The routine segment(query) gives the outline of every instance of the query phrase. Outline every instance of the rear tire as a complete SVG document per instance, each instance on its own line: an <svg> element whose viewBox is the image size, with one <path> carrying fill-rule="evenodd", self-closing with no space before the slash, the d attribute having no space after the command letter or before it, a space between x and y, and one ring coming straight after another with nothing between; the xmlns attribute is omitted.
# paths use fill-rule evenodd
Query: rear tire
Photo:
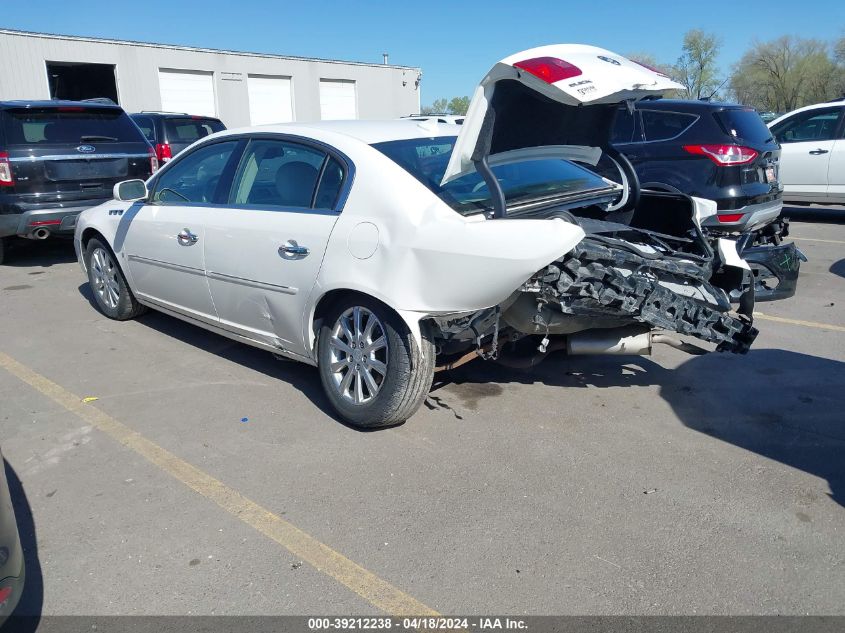
<svg viewBox="0 0 845 633"><path fill-rule="evenodd" d="M6 259L7 260L9 243L10 241L8 237L0 237L0 264L3 264Z"/></svg>
<svg viewBox="0 0 845 633"><path fill-rule="evenodd" d="M137 301L131 291L111 249L97 238L92 238L87 244L85 254L85 261L89 279L89 285L93 293L95 302L102 313L109 318L120 321L132 319L146 312L147 308Z"/></svg>
<svg viewBox="0 0 845 633"><path fill-rule="evenodd" d="M332 307L325 316L318 339L318 366L323 388L333 407L344 421L361 428L378 428L402 423L415 413L431 388L435 362L434 345L423 330L421 350L403 319L385 305L371 298L353 295L343 298Z"/></svg>

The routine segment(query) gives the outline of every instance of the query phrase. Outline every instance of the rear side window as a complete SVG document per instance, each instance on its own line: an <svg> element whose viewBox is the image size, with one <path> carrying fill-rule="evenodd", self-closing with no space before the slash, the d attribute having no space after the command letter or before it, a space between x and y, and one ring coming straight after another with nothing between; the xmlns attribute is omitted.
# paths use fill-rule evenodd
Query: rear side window
<svg viewBox="0 0 845 633"><path fill-rule="evenodd" d="M168 141L172 143L192 143L213 133L224 130L225 126L219 121L212 119L202 119L186 118L184 119L166 119L164 123L165 131Z"/></svg>
<svg viewBox="0 0 845 633"><path fill-rule="evenodd" d="M148 117L137 117L133 116L132 119L149 141L154 144L156 143L154 124L152 120Z"/></svg>
<svg viewBox="0 0 845 633"><path fill-rule="evenodd" d="M634 141L635 123L635 113L629 112L627 107L621 107L617 112L611 139L611 144L629 143Z"/></svg>
<svg viewBox="0 0 845 633"><path fill-rule="evenodd" d="M697 115L682 113L651 110L641 110L641 116L644 136L646 141L661 141L673 139L681 135L698 119Z"/></svg>
<svg viewBox="0 0 845 633"><path fill-rule="evenodd" d="M327 156L325 152L306 146L285 141L269 140L253 140L247 147L235 178L232 203L236 205L252 205L262 207L311 208L314 201L315 191Z"/></svg>
<svg viewBox="0 0 845 633"><path fill-rule="evenodd" d="M773 127L772 131L780 143L791 143L796 142L830 140L834 139L842 108L826 108L803 112L793 116Z"/></svg>
<svg viewBox="0 0 845 633"><path fill-rule="evenodd" d="M27 108L6 110L4 120L6 140L8 145L38 145L123 142L146 142L141 133L126 113L118 109L106 108L69 107Z"/></svg>
<svg viewBox="0 0 845 633"><path fill-rule="evenodd" d="M754 144L764 144L772 140L772 133L762 120L756 110L750 109L728 109L713 114L726 132L735 139Z"/></svg>

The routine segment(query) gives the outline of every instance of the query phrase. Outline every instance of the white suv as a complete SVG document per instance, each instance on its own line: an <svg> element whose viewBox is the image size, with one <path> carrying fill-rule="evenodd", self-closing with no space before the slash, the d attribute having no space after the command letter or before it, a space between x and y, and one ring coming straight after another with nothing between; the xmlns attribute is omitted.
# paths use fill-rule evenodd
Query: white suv
<svg viewBox="0 0 845 633"><path fill-rule="evenodd" d="M845 98L835 101L807 106L781 116L768 124L777 141L781 144L780 179L784 186L784 200L796 202L835 203L845 203Z"/></svg>

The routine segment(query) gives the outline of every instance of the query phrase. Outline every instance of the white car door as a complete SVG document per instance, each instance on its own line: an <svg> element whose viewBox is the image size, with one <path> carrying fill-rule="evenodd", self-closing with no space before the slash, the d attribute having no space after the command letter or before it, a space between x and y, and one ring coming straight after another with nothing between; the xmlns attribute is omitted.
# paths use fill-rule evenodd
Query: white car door
<svg viewBox="0 0 845 633"><path fill-rule="evenodd" d="M838 140L836 140L830 154L830 160L828 170L828 201L840 204L845 203L845 129L843 129Z"/></svg>
<svg viewBox="0 0 845 633"><path fill-rule="evenodd" d="M135 294L161 306L205 321L216 322L217 318L205 274L204 244L206 219L214 204L215 196L227 164L235 159L239 141L228 141L204 145L174 160L155 181L148 202L132 206L124 215L115 242L115 249L125 255Z"/></svg>
<svg viewBox="0 0 845 633"><path fill-rule="evenodd" d="M837 131L843 107L836 107L813 109L797 113L773 126L772 130L781 146L779 177L784 186L786 197L810 201L826 201L829 183L828 176L831 157L834 147Z"/></svg>
<svg viewBox="0 0 845 633"><path fill-rule="evenodd" d="M275 348L301 356L310 356L304 336L303 320L307 300L317 278L329 237L338 217L338 202L348 168L340 161L321 149L278 138L251 139L244 152L237 170L226 207L213 210L206 223L206 269L212 296L222 327Z"/></svg>

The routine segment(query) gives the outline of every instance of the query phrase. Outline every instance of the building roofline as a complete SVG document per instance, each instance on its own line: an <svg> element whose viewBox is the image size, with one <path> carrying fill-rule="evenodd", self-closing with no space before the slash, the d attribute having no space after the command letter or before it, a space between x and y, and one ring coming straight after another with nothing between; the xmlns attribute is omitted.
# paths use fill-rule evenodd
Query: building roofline
<svg viewBox="0 0 845 633"><path fill-rule="evenodd" d="M363 62L311 57L262 53L224 49L218 49L127 40L45 33L3 28L0 28L0 34L32 37L70 41L93 42L97 43L127 45L205 53L234 55L250 57L339 64L405 70L420 72L420 67L386 64L374 62Z"/></svg>

